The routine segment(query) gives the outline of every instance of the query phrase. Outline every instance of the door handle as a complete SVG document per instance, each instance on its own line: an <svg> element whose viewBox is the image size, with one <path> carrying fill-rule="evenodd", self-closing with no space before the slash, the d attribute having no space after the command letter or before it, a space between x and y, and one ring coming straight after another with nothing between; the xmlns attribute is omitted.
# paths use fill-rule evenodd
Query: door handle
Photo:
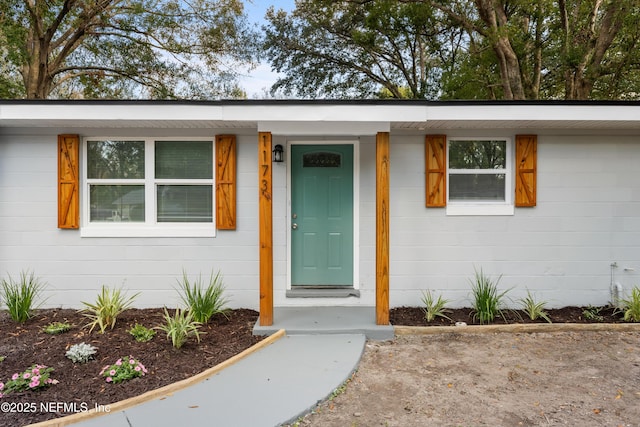
<svg viewBox="0 0 640 427"><path fill-rule="evenodd" d="M292 225L292 229L295 230L299 227L298 226L297 223L293 223Z"/></svg>

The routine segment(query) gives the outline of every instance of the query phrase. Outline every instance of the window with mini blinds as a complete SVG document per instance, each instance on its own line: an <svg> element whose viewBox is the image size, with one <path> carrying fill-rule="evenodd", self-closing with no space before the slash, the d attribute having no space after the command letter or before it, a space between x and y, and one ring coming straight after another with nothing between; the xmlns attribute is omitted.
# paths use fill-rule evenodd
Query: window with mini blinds
<svg viewBox="0 0 640 427"><path fill-rule="evenodd" d="M536 206L536 197L537 139L535 135L516 135L515 142L508 138L448 138L444 135L428 135L426 139L426 171L427 207L445 207L449 215L512 215L514 207Z"/></svg>
<svg viewBox="0 0 640 427"><path fill-rule="evenodd" d="M171 223L213 223L213 141L129 140L86 140L86 147L88 214L88 222L93 223L125 222L154 224Z"/></svg>
<svg viewBox="0 0 640 427"><path fill-rule="evenodd" d="M77 135L60 135L58 139L59 153L58 191L59 195L59 228L79 228L79 219L82 215L83 235L162 236L210 236L215 234L215 229L235 229L235 168L235 137L231 135L220 135L213 139L103 138L86 138L80 155L80 141ZM83 166L81 175L78 160L81 155ZM78 204L82 193L82 209Z"/></svg>

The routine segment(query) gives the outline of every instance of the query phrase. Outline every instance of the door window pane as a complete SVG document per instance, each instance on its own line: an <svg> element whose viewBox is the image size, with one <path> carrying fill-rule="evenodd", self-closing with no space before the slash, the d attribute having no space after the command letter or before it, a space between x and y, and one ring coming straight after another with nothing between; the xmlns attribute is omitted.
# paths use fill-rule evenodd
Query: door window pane
<svg viewBox="0 0 640 427"><path fill-rule="evenodd" d="M157 185L157 214L158 222L213 222L212 205L213 185Z"/></svg>
<svg viewBox="0 0 640 427"><path fill-rule="evenodd" d="M313 153L307 153L303 155L303 167L341 167L341 156L339 153L323 152L315 152Z"/></svg>
<svg viewBox="0 0 640 427"><path fill-rule="evenodd" d="M155 177L158 179L212 179L213 175L213 150L212 143L208 141L155 141Z"/></svg>
<svg viewBox="0 0 640 427"><path fill-rule="evenodd" d="M144 141L123 141L110 140L106 141L88 141L87 146L87 175L89 179L143 179L145 175L144 160L144 149L145 145Z"/></svg>
<svg viewBox="0 0 640 427"><path fill-rule="evenodd" d="M144 222L145 219L144 186L140 185L90 185L89 197L90 199L90 222L117 222L121 221L136 222Z"/></svg>

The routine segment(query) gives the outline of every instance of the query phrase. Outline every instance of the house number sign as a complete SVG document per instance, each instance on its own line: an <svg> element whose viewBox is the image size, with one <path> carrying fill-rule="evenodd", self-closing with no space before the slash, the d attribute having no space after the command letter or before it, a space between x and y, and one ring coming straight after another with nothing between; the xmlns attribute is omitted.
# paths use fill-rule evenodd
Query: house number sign
<svg viewBox="0 0 640 427"><path fill-rule="evenodd" d="M271 198L270 192L271 188L271 179L270 170L271 166L270 157L271 153L268 139L263 136L260 151L260 190L261 196L266 198L268 200L272 199Z"/></svg>

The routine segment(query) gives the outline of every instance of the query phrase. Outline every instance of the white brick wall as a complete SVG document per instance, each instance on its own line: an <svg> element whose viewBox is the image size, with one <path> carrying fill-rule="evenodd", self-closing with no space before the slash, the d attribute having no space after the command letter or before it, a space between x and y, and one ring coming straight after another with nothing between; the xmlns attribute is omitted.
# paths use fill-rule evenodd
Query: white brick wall
<svg viewBox="0 0 640 427"><path fill-rule="evenodd" d="M616 261L615 278L627 290L640 283L640 137L618 136L538 136L538 205L534 208L517 208L513 216L480 217L474 216L447 217L443 208L425 208L424 135L391 135L391 273L390 290L391 306L420 305L421 291L432 288L452 300L455 306L469 305L470 281L476 267L495 277L502 274L501 289L513 288L508 295L515 301L530 290L553 306L595 304L605 304L609 300L610 264ZM22 269L31 269L50 284L47 305L79 307L80 301L93 301L100 285L124 286L132 292L142 292L137 302L140 307L177 304L176 281L185 269L192 276L200 272L207 278L211 270L222 270L233 307L258 308L258 235L256 135L238 135L238 228L234 231L218 231L216 238L80 238L79 231L57 229L56 134L71 131L67 129L44 135L2 135L0 141L0 275L17 276ZM287 247L286 164L274 165L274 304L350 304L373 305L375 301L375 139L363 136L359 144L360 165L359 208L359 286L362 298L310 300L286 299ZM484 132L484 136L514 136L515 132ZM93 135L117 135L104 130L94 130ZM274 136L274 143L286 144L286 138ZM130 131L120 130L120 135L133 136ZM203 131L194 131L193 136L202 136ZM174 130L175 136L189 136ZM229 131L209 131L209 135Z"/></svg>
<svg viewBox="0 0 640 427"><path fill-rule="evenodd" d="M419 305L422 289L434 289L453 301L454 306L469 306L470 283L476 267L496 278L502 274L501 289L513 288L508 295L515 301L526 294L526 288L555 307L568 305L605 304L609 301L610 265L615 260L620 267L614 270L615 278L627 291L634 285L639 285L640 251L640 138L619 136L551 136L541 135L538 144L538 189L537 208L517 208L513 216L485 217L481 216L447 217L444 209L424 208L424 143L422 138L406 137L392 138L391 195L391 306ZM624 271L625 266L636 271ZM516 132L503 135L513 137Z"/></svg>
<svg viewBox="0 0 640 427"><path fill-rule="evenodd" d="M61 230L57 228L57 132L41 136L3 136L0 142L0 275L5 278L8 273L17 278L21 270L30 269L49 284L46 306L63 306L80 307L80 301L94 301L101 284L113 287L124 286L130 293L142 292L135 303L139 306L175 306L178 302L178 294L173 290L184 268L192 278L200 273L207 278L212 270L222 270L232 307L257 308L259 299L258 288L257 179L257 149L253 135L238 137L238 228L234 231L218 231L216 238L81 238L79 230ZM97 135L109 135L105 130Z"/></svg>

